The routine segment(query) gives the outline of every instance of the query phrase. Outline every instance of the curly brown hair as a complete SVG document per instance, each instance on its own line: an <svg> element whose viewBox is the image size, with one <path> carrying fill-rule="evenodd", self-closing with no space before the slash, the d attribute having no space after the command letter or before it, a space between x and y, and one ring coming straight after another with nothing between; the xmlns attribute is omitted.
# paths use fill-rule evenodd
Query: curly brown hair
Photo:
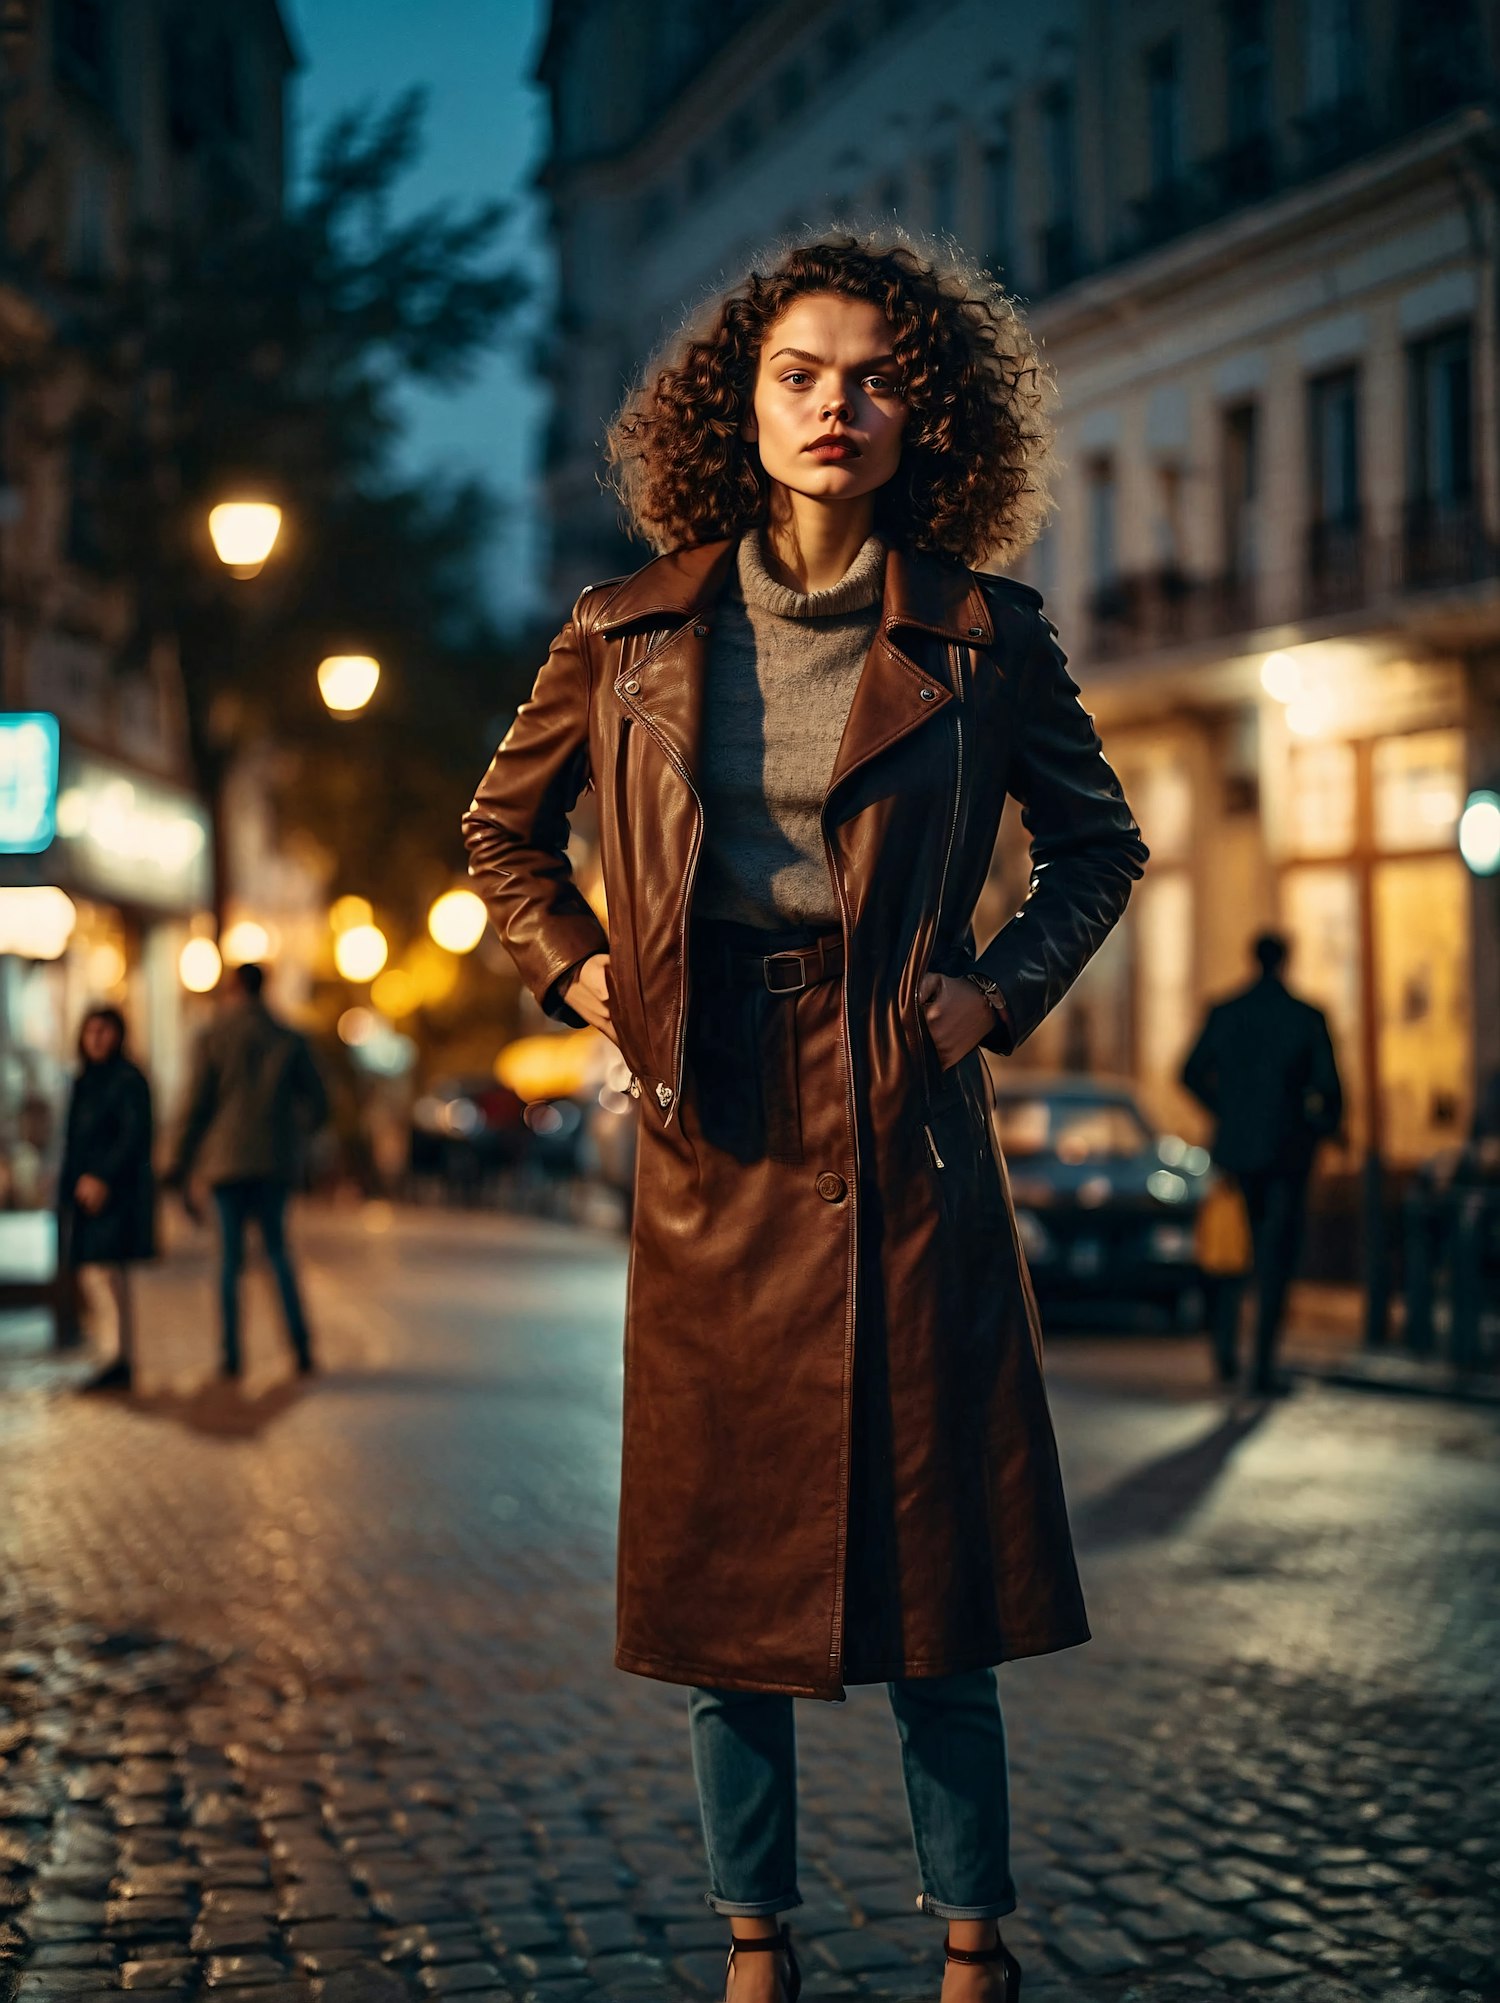
<svg viewBox="0 0 1500 2003"><path fill-rule="evenodd" d="M741 437L765 333L797 297L830 292L874 303L890 322L901 390L909 411L898 472L876 496L876 526L891 541L948 555L966 564L1012 557L1036 537L1047 515L1052 380L1013 298L990 276L947 245L888 230L817 235L780 244L730 288L711 299L650 362L607 430L608 481L623 503L629 528L658 550L739 535L767 519L770 484L755 446Z"/></svg>

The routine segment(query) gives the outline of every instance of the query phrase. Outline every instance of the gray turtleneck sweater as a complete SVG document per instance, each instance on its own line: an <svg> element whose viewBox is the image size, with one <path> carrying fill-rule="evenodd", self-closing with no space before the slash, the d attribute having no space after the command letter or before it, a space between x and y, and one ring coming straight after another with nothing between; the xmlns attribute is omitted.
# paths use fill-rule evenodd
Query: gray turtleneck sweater
<svg viewBox="0 0 1500 2003"><path fill-rule="evenodd" d="M839 584L805 595L780 584L768 573L758 532L750 532L739 544L737 569L716 606L708 655L700 771L706 830L693 906L697 914L766 926L839 923L839 911L820 828L820 811L857 681L878 623L885 561L885 544L870 536Z"/></svg>

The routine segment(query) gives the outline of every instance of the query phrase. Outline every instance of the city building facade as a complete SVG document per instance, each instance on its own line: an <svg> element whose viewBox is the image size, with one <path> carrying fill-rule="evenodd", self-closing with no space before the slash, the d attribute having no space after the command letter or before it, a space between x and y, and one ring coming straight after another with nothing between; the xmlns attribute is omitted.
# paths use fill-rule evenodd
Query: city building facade
<svg viewBox="0 0 1500 2003"><path fill-rule="evenodd" d="M1045 8L878 0L662 10L667 26L642 46L624 0L557 0L541 70L554 101L554 147L544 178L552 206L562 312L547 365L555 394L545 471L559 603L586 580L640 563L597 479L603 422L648 352L689 306L779 231L844 217L952 235L1024 299L1059 385L1057 512L1019 570L1041 589L1154 854L1124 922L1018 1061L1110 1070L1137 1078L1163 1123L1201 1130L1176 1076L1206 1004L1248 977L1251 936L1273 924L1293 939L1292 982L1328 1010L1349 1095L1347 1141L1327 1165L1352 1172L1370 1152L1401 1169L1465 1138L1480 1085L1500 1067L1500 922L1495 883L1467 874L1455 831L1465 793L1500 776L1499 151L1494 114L1498 10L1477 0L1065 0ZM1002 842L983 919L997 923L1024 888L1024 850L1014 829Z"/></svg>
<svg viewBox="0 0 1500 2003"><path fill-rule="evenodd" d="M212 819L192 764L181 668L173 632L155 629L143 645L130 586L109 573L98 545L102 466L88 414L97 391L64 336L108 284L136 270L152 233L205 230L224 214L274 213L283 199L286 89L294 58L276 0L38 0L4 10L0 34L6 96L2 160L8 192L0 244L0 1209L45 1202L80 1019L89 1004L121 1005L165 1113L181 1097L193 1005L179 975L180 951L195 931L213 931L215 893Z"/></svg>

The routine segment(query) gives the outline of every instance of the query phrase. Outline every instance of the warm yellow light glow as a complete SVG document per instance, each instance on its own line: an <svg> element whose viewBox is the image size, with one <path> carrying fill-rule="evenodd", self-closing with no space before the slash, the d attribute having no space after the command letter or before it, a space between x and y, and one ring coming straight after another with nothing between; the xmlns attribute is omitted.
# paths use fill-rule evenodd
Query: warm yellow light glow
<svg viewBox="0 0 1500 2003"><path fill-rule="evenodd" d="M76 906L63 890L50 886L19 886L0 889L0 952L37 960L53 960L62 956L77 922Z"/></svg>
<svg viewBox="0 0 1500 2003"><path fill-rule="evenodd" d="M595 1058L599 1033L590 1028L561 1034L539 1034L516 1039L502 1049L494 1063L495 1078L527 1102L572 1095L583 1088Z"/></svg>
<svg viewBox="0 0 1500 2003"><path fill-rule="evenodd" d="M440 948L430 940L422 940L415 943L407 959L408 969L417 987L420 1001L425 1004L439 1004L449 997L458 983L460 967L453 955Z"/></svg>
<svg viewBox="0 0 1500 2003"><path fill-rule="evenodd" d="M317 676L320 693L329 711L344 715L353 714L365 708L373 695L380 676L379 663L371 657L362 655L332 655L324 659L318 667Z"/></svg>
<svg viewBox="0 0 1500 2003"><path fill-rule="evenodd" d="M467 953L477 946L484 933L487 917L484 903L473 891L459 888L445 893L435 901L429 913L428 926L433 940L448 952Z"/></svg>
<svg viewBox="0 0 1500 2003"><path fill-rule="evenodd" d="M1333 728L1336 718L1337 706L1331 692L1327 688L1314 685L1303 687L1287 701L1285 715L1288 729L1293 735L1303 738L1314 738L1325 734Z"/></svg>
<svg viewBox="0 0 1500 2003"><path fill-rule="evenodd" d="M355 925L337 936L334 949L335 964L340 975L351 982L371 982L384 966L388 955L388 943L383 933L373 924Z"/></svg>
<svg viewBox="0 0 1500 2003"><path fill-rule="evenodd" d="M389 967L376 978L371 989L371 1001L380 1012L393 1019L409 1015L420 1005L422 998L420 987L409 971L401 967Z"/></svg>
<svg viewBox="0 0 1500 2003"><path fill-rule="evenodd" d="M208 993L216 987L222 973L222 959L218 948L213 940L205 937L194 937L185 943L179 956L178 969L183 986L191 993Z"/></svg>
<svg viewBox="0 0 1500 2003"><path fill-rule="evenodd" d="M282 517L280 508L270 503L251 501L224 502L212 508L208 517L210 533L217 556L237 577L251 577L259 571L271 553L278 538Z"/></svg>
<svg viewBox="0 0 1500 2003"><path fill-rule="evenodd" d="M245 919L231 925L225 935L222 944L222 956L226 963L234 965L263 962L272 956L272 943L270 934L265 926L256 921Z"/></svg>
<svg viewBox="0 0 1500 2003"><path fill-rule="evenodd" d="M351 1046L358 1046L368 1041L375 1033L378 1027L378 1020L372 1009L362 1006L354 1006L344 1011L338 1018L337 1032L341 1040Z"/></svg>
<svg viewBox="0 0 1500 2003"><path fill-rule="evenodd" d="M362 926L369 926L373 921L373 909L369 901L362 897L354 895L345 895L338 898L330 908L329 921L332 928L337 934Z"/></svg>
<svg viewBox="0 0 1500 2003"><path fill-rule="evenodd" d="M116 987L124 980L127 966L125 954L118 945L111 941L104 941L94 946L88 954L87 969L89 985L97 992L104 993Z"/></svg>
<svg viewBox="0 0 1500 2003"><path fill-rule="evenodd" d="M1285 704L1292 702L1303 686L1303 673L1300 665L1292 655L1283 651L1276 651L1267 655L1261 667L1260 676L1262 687L1274 699Z"/></svg>

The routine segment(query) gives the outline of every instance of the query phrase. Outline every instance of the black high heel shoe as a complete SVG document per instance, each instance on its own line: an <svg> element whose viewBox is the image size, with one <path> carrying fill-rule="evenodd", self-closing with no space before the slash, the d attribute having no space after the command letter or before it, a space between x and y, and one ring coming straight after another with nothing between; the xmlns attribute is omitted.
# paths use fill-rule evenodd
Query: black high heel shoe
<svg viewBox="0 0 1500 2003"><path fill-rule="evenodd" d="M1000 1963L1004 1980L1003 2003L1019 2003L1022 1983L1022 1967L998 1936L994 1948L974 1950L956 1948L951 1945L945 1931L944 1948L946 1961L968 1964Z"/></svg>
<svg viewBox="0 0 1500 2003"><path fill-rule="evenodd" d="M728 1975L733 1966L735 1954L741 1951L769 1951L784 1949L788 1958L788 1976L786 1988L786 2003L797 2003L801 1993L802 1977L787 1922L783 1922L777 1934L747 1938L735 1937L730 1947L726 1969L726 1998L728 1985Z"/></svg>

